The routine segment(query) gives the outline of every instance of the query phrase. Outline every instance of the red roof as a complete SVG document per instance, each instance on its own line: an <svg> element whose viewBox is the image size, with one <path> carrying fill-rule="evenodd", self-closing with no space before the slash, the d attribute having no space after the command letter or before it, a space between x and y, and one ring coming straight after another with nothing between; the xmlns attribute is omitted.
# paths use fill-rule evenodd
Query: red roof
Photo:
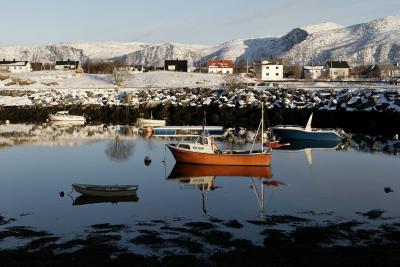
<svg viewBox="0 0 400 267"><path fill-rule="evenodd" d="M221 68L234 68L234 62L231 60L209 60L208 63L208 67Z"/></svg>

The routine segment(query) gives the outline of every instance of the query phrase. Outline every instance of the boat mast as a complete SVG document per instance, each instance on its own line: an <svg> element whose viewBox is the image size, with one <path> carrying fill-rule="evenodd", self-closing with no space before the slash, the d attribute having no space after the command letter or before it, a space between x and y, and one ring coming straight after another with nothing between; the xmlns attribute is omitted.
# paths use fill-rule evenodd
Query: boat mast
<svg viewBox="0 0 400 267"><path fill-rule="evenodd" d="M264 103L262 103L262 109L261 124L261 153L263 153L264 147Z"/></svg>
<svg viewBox="0 0 400 267"><path fill-rule="evenodd" d="M205 130L206 118L206 111L204 111L204 115L202 127L202 133L201 140L201 144L204 145Z"/></svg>

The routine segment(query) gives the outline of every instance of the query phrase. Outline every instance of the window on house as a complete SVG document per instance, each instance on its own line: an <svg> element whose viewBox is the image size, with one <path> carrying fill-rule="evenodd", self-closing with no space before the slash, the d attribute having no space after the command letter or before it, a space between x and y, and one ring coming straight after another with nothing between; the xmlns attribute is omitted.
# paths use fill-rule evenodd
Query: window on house
<svg viewBox="0 0 400 267"><path fill-rule="evenodd" d="M278 65L276 68L277 69L279 69Z"/></svg>
<svg viewBox="0 0 400 267"><path fill-rule="evenodd" d="M279 73L276 73L276 76L279 76Z"/></svg>
<svg viewBox="0 0 400 267"><path fill-rule="evenodd" d="M269 76L269 73L266 73L266 76Z"/></svg>
<svg viewBox="0 0 400 267"><path fill-rule="evenodd" d="M22 70L22 67L20 65L19 69Z"/></svg>
<svg viewBox="0 0 400 267"><path fill-rule="evenodd" d="M266 69L269 69L269 67L266 67Z"/></svg>

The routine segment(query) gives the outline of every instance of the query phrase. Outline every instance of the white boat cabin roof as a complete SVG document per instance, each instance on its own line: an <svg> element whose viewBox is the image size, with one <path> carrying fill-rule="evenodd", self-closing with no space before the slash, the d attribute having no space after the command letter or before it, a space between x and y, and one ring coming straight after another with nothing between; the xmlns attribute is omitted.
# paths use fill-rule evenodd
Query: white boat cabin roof
<svg viewBox="0 0 400 267"><path fill-rule="evenodd" d="M59 111L55 114L58 115L69 115L69 111Z"/></svg>

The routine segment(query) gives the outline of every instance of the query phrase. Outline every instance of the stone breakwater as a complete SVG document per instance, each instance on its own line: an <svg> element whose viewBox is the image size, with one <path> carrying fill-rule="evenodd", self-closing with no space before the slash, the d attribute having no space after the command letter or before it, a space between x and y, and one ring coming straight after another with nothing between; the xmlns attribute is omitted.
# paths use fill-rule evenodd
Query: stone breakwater
<svg viewBox="0 0 400 267"><path fill-rule="evenodd" d="M113 90L99 89L21 90L0 90L0 121L9 120L14 123L29 123L45 122L49 114L61 110L69 110L71 114L84 115L93 123L120 124L132 124L142 112L145 116L150 116L150 110L156 119L167 118L168 125L200 125L203 120L203 111L207 110L207 123L229 127L245 127L249 129L257 128L259 122L261 102L265 104L266 108L267 120L270 126L278 124L294 124L305 125L311 112L315 114L313 122L313 127L340 127L347 131L391 135L400 133L400 124L395 122L400 121L400 90L389 90L365 88L343 89L299 89L277 88L250 88L234 90L213 90L208 88L154 89L145 90L125 89Z"/></svg>
<svg viewBox="0 0 400 267"><path fill-rule="evenodd" d="M37 106L44 107L85 106L93 105L104 106L128 106L134 109L151 109L165 106L182 107L197 107L212 106L220 108L235 108L258 107L264 102L268 109L282 109L330 110L353 111L400 112L400 90L371 89L367 88L341 89L299 89L277 88L248 88L231 91L222 89L216 90L207 88L155 89L144 90L126 89L111 90L101 89L63 89L25 90L21 89L11 90L0 90L0 106Z"/></svg>

